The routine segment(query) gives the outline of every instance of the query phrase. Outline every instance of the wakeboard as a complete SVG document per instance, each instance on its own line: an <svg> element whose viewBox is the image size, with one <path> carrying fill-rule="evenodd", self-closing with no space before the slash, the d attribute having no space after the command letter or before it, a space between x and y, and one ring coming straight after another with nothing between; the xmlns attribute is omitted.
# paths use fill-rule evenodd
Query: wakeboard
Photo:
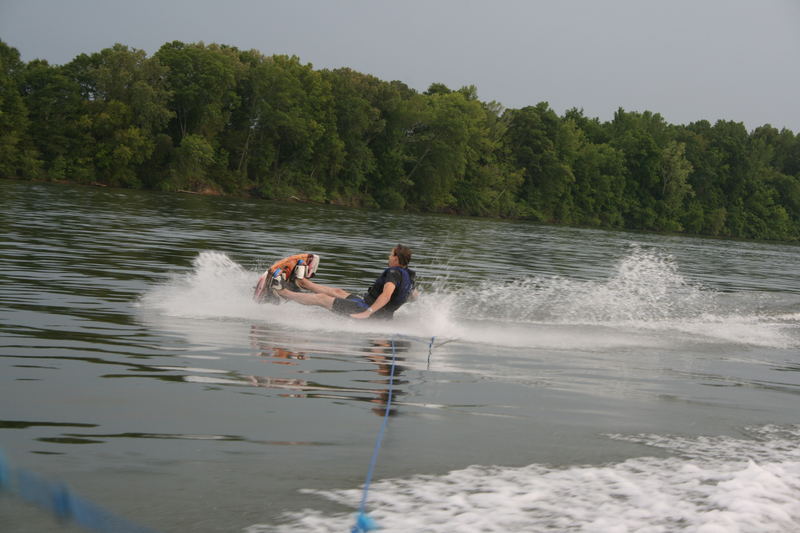
<svg viewBox="0 0 800 533"><path fill-rule="evenodd" d="M254 292L253 299L258 303L265 303L280 304L284 300L273 291L279 287L297 292L301 291L296 283L298 279L314 277L318 267L320 259L319 255L308 253L302 253L289 256L279 260L272 264L269 269L260 276Z"/></svg>

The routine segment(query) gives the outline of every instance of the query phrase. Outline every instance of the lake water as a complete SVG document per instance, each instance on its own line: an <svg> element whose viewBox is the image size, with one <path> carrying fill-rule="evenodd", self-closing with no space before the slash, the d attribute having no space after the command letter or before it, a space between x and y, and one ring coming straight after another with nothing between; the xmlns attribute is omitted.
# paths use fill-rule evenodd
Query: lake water
<svg viewBox="0 0 800 533"><path fill-rule="evenodd" d="M390 213L319 206L0 181L0 447L11 465L69 485L75 493L120 516L161 532L349 532L386 405L392 357L397 356L392 408L366 510L387 532L619 531L788 532L800 530L800 250L797 246L549 227L527 223ZM295 304L257 305L250 298L258 275L275 259L304 250L322 255L317 281L359 291L379 275L393 244L412 245L422 297L401 309L393 322L354 321ZM63 531L50 515L12 496L0 497L0 530L6 532Z"/></svg>

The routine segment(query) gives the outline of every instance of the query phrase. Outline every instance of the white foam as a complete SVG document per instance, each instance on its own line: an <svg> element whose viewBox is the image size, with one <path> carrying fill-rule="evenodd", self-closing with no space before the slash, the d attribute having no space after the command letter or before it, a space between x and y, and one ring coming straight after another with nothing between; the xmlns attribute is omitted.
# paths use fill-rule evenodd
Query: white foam
<svg viewBox="0 0 800 533"><path fill-rule="evenodd" d="M678 456L665 458L641 457L617 463L556 468L538 464L517 468L490 466L474 466L439 476L424 475L403 479L386 479L373 484L369 494L369 514L386 532L517 532L558 531L607 532L666 532L731 533L792 532L800 530L800 456L796 447L800 426L785 428L770 427L752 430L753 440L728 437L618 436L612 438L660 447ZM282 525L259 524L246 528L247 533L329 532L349 530L355 520L352 513L327 514L311 508L284 515ZM303 491L356 509L361 493L359 489L332 491Z"/></svg>
<svg viewBox="0 0 800 533"><path fill-rule="evenodd" d="M195 259L192 271L172 278L148 291L140 300L143 311L178 318L246 321L271 324L291 329L410 335L423 338L432 336L458 339L465 342L514 347L536 347L546 349L603 350L636 346L654 347L681 342L729 343L780 348L800 345L800 327L795 315L782 312L773 316L763 310L763 300L753 309L751 298L743 297L733 303L728 293L723 300L720 294L689 282L680 275L673 258L655 253L636 250L618 265L614 276L604 281L577 281L558 277L521 279L507 284L487 283L475 288L452 289L447 286L438 286L424 292L419 301L402 307L393 322L348 320L318 308L308 308L291 302L279 306L255 304L252 299L252 291L259 274L245 269L220 252L203 252Z"/></svg>
<svg viewBox="0 0 800 533"><path fill-rule="evenodd" d="M149 290L141 299L141 306L148 310L154 310L168 316L187 318L256 318L261 307L252 301L253 274L247 271L224 254L219 252L202 252L193 261L193 270L186 274L172 276L168 281Z"/></svg>
<svg viewBox="0 0 800 533"><path fill-rule="evenodd" d="M600 281L586 281L566 279L561 277L532 277L505 283L488 280L476 290L462 289L441 298L451 320L457 323L465 319L483 322L499 321L530 325L540 334L545 327L551 332L559 330L571 333L567 339L580 341L588 325L593 333L602 332L597 338L600 347L629 345L638 342L648 345L657 345L661 342L700 342L729 343L780 348L788 348L800 345L800 329L795 315L782 312L770 312L769 297L751 293L723 294L688 280L679 272L677 264L672 256L634 248L633 252L618 263L612 278ZM502 345L508 336L501 333Z"/></svg>

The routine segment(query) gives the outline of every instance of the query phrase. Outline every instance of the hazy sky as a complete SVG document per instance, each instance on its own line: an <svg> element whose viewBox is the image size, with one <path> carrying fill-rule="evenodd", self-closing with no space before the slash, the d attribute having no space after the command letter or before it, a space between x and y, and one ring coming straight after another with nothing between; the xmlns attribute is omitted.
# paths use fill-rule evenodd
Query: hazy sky
<svg viewBox="0 0 800 533"><path fill-rule="evenodd" d="M583 108L586 115L609 121L616 109L659 112L671 123L680 124L702 119L742 121L750 129L768 123L800 133L800 0L411 0L260 0L0 0L0 39L19 50L25 62L39 57L57 65L68 62L80 53L93 53L119 42L152 54L163 44L173 40L215 42L263 52L295 55L319 69L345 66L388 80L400 80L421 91L436 81L455 88L474 83L482 100L495 100L513 109L546 101L560 114L572 107Z"/></svg>

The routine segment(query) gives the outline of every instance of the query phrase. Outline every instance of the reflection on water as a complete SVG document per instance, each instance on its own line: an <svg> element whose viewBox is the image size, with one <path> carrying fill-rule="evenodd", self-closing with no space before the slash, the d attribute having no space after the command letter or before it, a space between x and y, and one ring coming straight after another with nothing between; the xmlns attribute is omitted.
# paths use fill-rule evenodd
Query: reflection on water
<svg viewBox="0 0 800 533"><path fill-rule="evenodd" d="M405 360L398 355L409 350L411 343L404 340L382 339L372 339L357 358L373 365L378 378L368 379L358 378L354 383L367 383L381 387L334 386L298 377L245 376L245 380L254 386L269 389L287 390L292 392L280 393L281 397L304 398L319 398L339 400L351 400L378 404L371 411L380 416L384 415L389 396L390 385L394 399L404 393L397 387L403 383L399 378L405 368L398 363ZM274 364L296 367L296 373L301 374L309 371L300 366L300 362L314 360L314 355L307 352L292 351L286 348L273 345L268 332L255 325L251 329L251 346L257 350L257 355ZM314 372L317 376L336 373L341 371L322 368L317 368ZM235 379L219 380L215 383L235 384ZM392 408L388 415L393 416L397 414L396 408ZM197 377L186 377L190 381L197 381ZM323 361L330 358L319 357Z"/></svg>
<svg viewBox="0 0 800 533"><path fill-rule="evenodd" d="M397 405L396 398L404 394L403 390L397 387L407 383L399 378L405 369L400 363L406 359L397 354L408 352L411 346L410 341L398 340L374 340L371 347L366 349L366 359L376 364L376 372L380 378L369 382L387 386L383 389L376 391L379 398L371 401L380 405L372 409L373 413L382 416L386 414L386 407L391 394L392 406L388 412L388 416L397 416Z"/></svg>
<svg viewBox="0 0 800 533"><path fill-rule="evenodd" d="M306 353L300 352L295 352L279 347L272 347L271 350L262 352L260 356L272 359L275 359L271 363L295 366L298 364L295 360L305 360L308 358Z"/></svg>
<svg viewBox="0 0 800 533"><path fill-rule="evenodd" d="M33 427L97 427L93 424L70 423L60 422L26 421L22 421L0 420L0 429L25 429Z"/></svg>
<svg viewBox="0 0 800 533"><path fill-rule="evenodd" d="M97 444L105 442L109 439L145 439L191 441L203 441L236 442L270 445L289 446L297 445L302 446L324 446L333 444L328 442L302 441L269 441L248 439L239 435L210 435L188 434L164 434L127 432L118 434L89 434L67 433L62 437L39 438L38 441L42 442L64 444Z"/></svg>

